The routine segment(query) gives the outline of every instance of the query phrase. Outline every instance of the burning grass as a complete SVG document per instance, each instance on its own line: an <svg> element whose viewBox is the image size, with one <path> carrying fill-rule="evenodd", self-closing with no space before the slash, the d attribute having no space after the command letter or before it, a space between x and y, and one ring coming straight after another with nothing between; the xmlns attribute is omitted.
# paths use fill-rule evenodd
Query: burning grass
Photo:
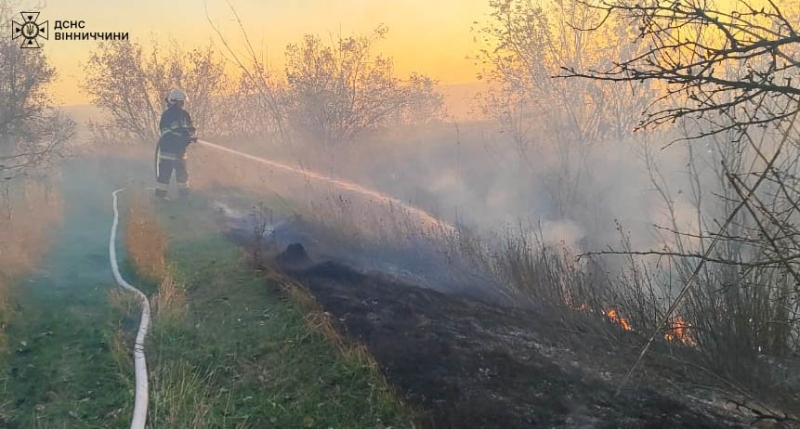
<svg viewBox="0 0 800 429"><path fill-rule="evenodd" d="M610 309L607 311L602 312L608 319L617 324L621 326L625 331L631 331L632 327L630 323L626 318L619 316L618 312L614 309Z"/></svg>
<svg viewBox="0 0 800 429"><path fill-rule="evenodd" d="M616 258L579 257L565 244L554 243L538 225L521 225L515 229L477 233L460 224L450 228L433 226L423 221L411 210L301 177L287 178L286 174L232 157L214 160L211 154L205 154L205 159L196 158L197 163L216 170L215 176L229 180L226 185L241 186L256 195L291 195L291 206L306 220L332 235L340 252L356 254L365 259L400 259L414 253L423 259L448 261L439 267L452 280L479 284L477 291L487 296L503 296L520 305L548 304L572 312L586 306L594 315L595 323L606 322L643 340L656 330L686 277L676 266L690 261L665 261L621 256ZM659 349L669 356L676 347L693 349L687 364L699 367L727 389L732 381L755 398L767 393L777 398L774 387L787 386L775 370L764 365L759 346L764 329L757 326L767 316L757 316L739 287L731 300L730 285L720 283L726 269L712 265L711 271L657 336L664 347ZM630 249L630 239L619 228L622 249ZM210 188L221 185L210 180L204 185Z"/></svg>
<svg viewBox="0 0 800 429"><path fill-rule="evenodd" d="M679 342L691 346L696 346L697 342L693 338L690 332L693 327L680 316L676 316L670 321L663 336L664 341ZM616 309L610 308L610 309L600 311L608 320L619 326L626 331L634 331L633 327L628 319L620 315ZM582 306L579 310L584 311L586 307Z"/></svg>
<svg viewBox="0 0 800 429"><path fill-rule="evenodd" d="M785 368L796 368L800 363L782 359L773 362L760 352L757 358L746 350L750 341L748 330L756 328L755 317L743 318L750 311L747 301L722 301L723 294L733 294L735 287L716 284L712 273L699 282L686 300L670 318L665 329L657 330L683 281L683 277L671 274L661 260L650 261L626 255L623 259L611 260L594 257L577 258L565 247L560 248L545 244L540 238L528 241L530 234L520 231L508 233L500 246L491 246L484 240L467 236L453 240L458 257L470 261L472 266L503 280L520 300L534 305L545 303L568 312L592 314L625 332L625 336L610 334L605 337L615 343L630 335L639 336L640 348L655 331L657 342L646 361L653 366L637 376L672 389L679 384L686 390L713 388L725 396L746 403L768 403L787 412L798 413L797 402L790 399L800 391L797 379L787 381ZM579 317L574 328L581 329L587 319ZM728 268L711 266L710 273ZM738 334L733 328L740 326ZM623 247L627 243L623 235Z"/></svg>
<svg viewBox="0 0 800 429"><path fill-rule="evenodd" d="M693 337L691 332L693 327L680 316L676 316L669 324L667 331L664 335L664 339L668 341L678 341L684 344L692 346L696 346L697 342Z"/></svg>
<svg viewBox="0 0 800 429"><path fill-rule="evenodd" d="M563 319L576 324L569 329L587 329L586 324L605 324L639 338L642 345L657 328L681 284L681 277L665 275L665 266L631 258L611 264L596 257L577 258L566 245L546 244L541 235L527 230L510 231L491 240L477 234L462 226L452 229L431 230L421 227L409 212L390 207L360 210L360 206L343 198L331 196L315 203L316 209L305 217L324 229L337 231L335 243L339 249L370 249L372 257L407 257L408 253L392 253L386 249L405 249L410 252L433 251L427 255L443 256L438 267L451 278L480 283L485 297L500 295L510 297L512 302L524 306L548 305L570 312L590 312L596 316ZM765 364L764 360L750 361L724 351L731 347L713 347L714 343L735 344L742 340L711 323L707 316L720 313L713 300L696 300L685 303L657 335L660 345L653 349L651 363L661 369L640 375L664 384L665 388L676 385L676 372L682 373L682 389L704 388L710 386L728 393L732 384L740 387L731 395L746 395L748 401L765 401L792 407L786 400L796 388L785 383L779 366ZM625 337L604 328L591 327L613 343L626 342ZM729 323L737 323L735 314L729 314ZM464 292L452 288L451 293Z"/></svg>

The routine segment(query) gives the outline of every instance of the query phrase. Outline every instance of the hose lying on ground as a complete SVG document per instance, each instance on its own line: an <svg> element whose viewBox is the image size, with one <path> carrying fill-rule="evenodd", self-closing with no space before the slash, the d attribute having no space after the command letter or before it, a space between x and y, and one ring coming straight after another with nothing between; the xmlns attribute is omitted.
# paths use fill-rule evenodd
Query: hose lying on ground
<svg viewBox="0 0 800 429"><path fill-rule="evenodd" d="M131 429L144 429L147 415L148 399L148 382L144 347L144 343L150 321L150 307L148 299L144 294L123 279L119 270L115 246L117 229L119 221L118 200L117 194L124 189L119 189L113 192L113 204L114 216L109 243L109 253L111 266L117 283L124 288L134 293L141 302L142 308L140 323L134 346L135 386L135 398Z"/></svg>
<svg viewBox="0 0 800 429"><path fill-rule="evenodd" d="M111 265L116 282L121 286L136 294L142 305L141 319L134 347L135 382L135 399L131 429L144 429L147 415L148 399L148 382L144 347L144 343L150 321L150 308L148 298L140 291L124 280L119 271L115 245L117 229L119 221L118 196L124 189L119 189L113 192L113 202L114 216L109 244L109 252ZM377 199L386 203L398 204L421 219L432 224L442 225L450 229L454 228L446 223L437 219L420 209L407 204L400 200L371 189L365 188L354 183L329 177L319 174L302 170L204 141L198 141L202 145L252 160L269 166L333 184L344 189Z"/></svg>

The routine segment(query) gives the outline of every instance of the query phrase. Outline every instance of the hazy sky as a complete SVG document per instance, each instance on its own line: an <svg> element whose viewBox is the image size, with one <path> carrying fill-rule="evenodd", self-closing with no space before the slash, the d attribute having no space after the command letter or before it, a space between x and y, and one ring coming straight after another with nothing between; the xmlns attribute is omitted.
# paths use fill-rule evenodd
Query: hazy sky
<svg viewBox="0 0 800 429"><path fill-rule="evenodd" d="M160 39L174 38L186 47L209 43L215 37L205 12L218 25L229 40L237 42L242 39L229 5L233 6L239 14L252 42L265 52L273 64L279 67L286 44L297 41L306 33L315 33L324 37L341 29L344 34L368 32L382 22L389 27L388 38L377 48L382 52L393 56L398 73L418 71L431 75L445 83L458 83L474 81L477 70L465 57L474 50L473 35L470 30L473 21L484 21L488 10L488 0L204 0L47 0L45 6L34 10L42 11L38 22L49 20L52 34L54 20L85 20L85 31L115 31L129 32L132 39L147 42L154 36ZM45 49L61 75L55 93L57 100L68 104L80 104L88 101L79 91L78 82L82 80L80 64L84 63L92 50L97 48L98 41L50 41L45 43Z"/></svg>

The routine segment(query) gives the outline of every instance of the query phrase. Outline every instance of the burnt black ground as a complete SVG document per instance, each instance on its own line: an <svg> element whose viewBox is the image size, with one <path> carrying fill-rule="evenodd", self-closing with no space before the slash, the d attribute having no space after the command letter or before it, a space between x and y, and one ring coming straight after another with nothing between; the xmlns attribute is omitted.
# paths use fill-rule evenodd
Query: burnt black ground
<svg viewBox="0 0 800 429"><path fill-rule="evenodd" d="M619 396L614 395L616 386L579 368L563 363L569 356L550 353L546 345L553 342L546 331L552 326L542 319L548 315L533 311L496 306L469 299L460 298L375 275L362 274L340 263L329 261L314 264L299 245L294 245L276 259L280 267L307 287L326 311L332 314L349 337L367 346L382 368L389 383L398 388L407 401L425 411L421 423L430 428L714 428L746 426L723 421L721 417L695 411L686 405L650 389L634 387L623 390Z"/></svg>
<svg viewBox="0 0 800 429"><path fill-rule="evenodd" d="M642 344L641 338L588 314L566 314L563 310L543 308L522 309L489 299L481 299L463 291L475 290L475 284L463 289L437 283L427 266L412 275L397 275L397 270L380 270L381 265L368 262L346 247L293 219L277 222L263 240L273 246L277 263L280 269L306 286L346 336L366 346L378 362L387 380L409 404L421 411L420 427L438 428L715 428L751 426L733 420L732 414L718 415L719 409L665 390L646 377L634 378L617 397L616 387L635 359ZM255 243L252 224L243 217L226 215L219 219L229 239L249 249ZM667 388L674 382L673 366L665 365ZM409 270L415 259L401 261Z"/></svg>
<svg viewBox="0 0 800 429"><path fill-rule="evenodd" d="M418 242L411 246L399 246L392 248L358 240L344 240L322 227L306 221L300 217L275 220L259 239L253 231L260 231L258 216L251 212L235 210L217 200L217 220L230 240L250 249L258 240L263 248L283 249L292 243L301 242L309 252L319 259L331 260L364 272L380 273L405 282L429 289L471 297L486 302L512 304L511 298L496 285L490 285L492 280L479 275L471 268L449 257L429 242Z"/></svg>

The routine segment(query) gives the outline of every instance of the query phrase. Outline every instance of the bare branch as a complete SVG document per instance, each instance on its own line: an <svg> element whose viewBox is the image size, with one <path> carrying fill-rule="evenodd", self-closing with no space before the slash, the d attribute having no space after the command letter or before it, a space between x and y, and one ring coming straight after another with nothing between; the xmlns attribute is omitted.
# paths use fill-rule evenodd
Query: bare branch
<svg viewBox="0 0 800 429"><path fill-rule="evenodd" d="M584 70L565 65L557 76L563 78L580 78L614 82L636 82L659 81L667 84L663 102L668 98L690 101L681 109L664 108L656 102L647 109L641 127L656 126L688 116L702 118L712 113L722 115L733 109L750 109L751 113L758 113L751 102L762 95L772 98L775 105L784 99L795 105L800 96L800 64L792 53L800 52L800 36L775 3L771 2L771 10L756 11L748 5L749 10L728 12L705 5L701 7L690 0L676 0L670 4L652 0L633 4L622 1L611 1L595 4L578 0L579 3L605 12L613 17L603 21L623 20L640 22L640 30L636 38L648 43L651 47L641 54L622 59L609 68ZM788 115L760 121L766 125L777 124ZM754 124L753 121L733 123L741 129ZM705 135L727 131L713 126Z"/></svg>

